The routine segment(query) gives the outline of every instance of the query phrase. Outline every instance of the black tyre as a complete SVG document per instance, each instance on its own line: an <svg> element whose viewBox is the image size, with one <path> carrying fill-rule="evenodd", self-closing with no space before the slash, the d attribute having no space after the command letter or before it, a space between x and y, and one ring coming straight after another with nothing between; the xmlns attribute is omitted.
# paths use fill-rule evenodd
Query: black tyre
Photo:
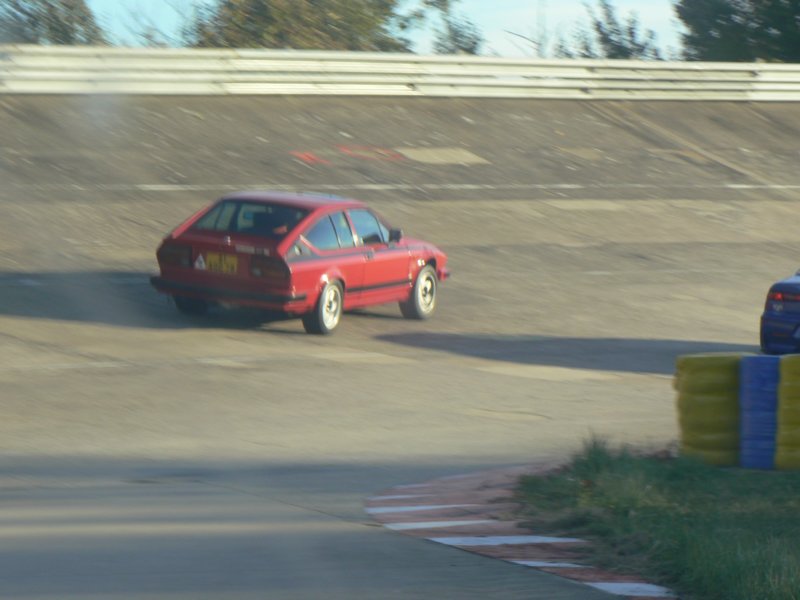
<svg viewBox="0 0 800 600"><path fill-rule="evenodd" d="M410 319L414 319L423 320L429 318L434 312L436 307L437 279L436 272L432 266L427 265L419 271L409 300L400 303L400 309L403 316Z"/></svg>
<svg viewBox="0 0 800 600"><path fill-rule="evenodd" d="M177 310L183 314L196 316L205 314L208 310L208 304L206 301L199 299L180 296L172 296Z"/></svg>
<svg viewBox="0 0 800 600"><path fill-rule="evenodd" d="M341 285L337 282L329 282L323 288L319 296L315 309L302 317L303 325L307 333L326 335L332 333L340 322L343 310L343 293Z"/></svg>

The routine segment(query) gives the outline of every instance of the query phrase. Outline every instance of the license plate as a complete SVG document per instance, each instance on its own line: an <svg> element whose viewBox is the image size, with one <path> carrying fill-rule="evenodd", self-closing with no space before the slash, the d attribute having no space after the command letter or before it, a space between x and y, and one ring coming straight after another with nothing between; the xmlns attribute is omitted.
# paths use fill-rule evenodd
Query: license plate
<svg viewBox="0 0 800 600"><path fill-rule="evenodd" d="M238 263L238 259L237 255L208 252L205 259L207 271L232 275L237 273Z"/></svg>

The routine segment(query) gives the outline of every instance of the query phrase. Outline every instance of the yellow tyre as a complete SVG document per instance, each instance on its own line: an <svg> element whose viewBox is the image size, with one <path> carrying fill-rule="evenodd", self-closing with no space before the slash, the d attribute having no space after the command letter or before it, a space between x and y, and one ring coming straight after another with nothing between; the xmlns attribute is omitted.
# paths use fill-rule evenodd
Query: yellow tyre
<svg viewBox="0 0 800 600"><path fill-rule="evenodd" d="M800 384L800 355L788 355L781 357L779 371L781 384L793 382Z"/></svg>
<svg viewBox="0 0 800 600"><path fill-rule="evenodd" d="M739 462L739 456L738 451L724 450L707 450L695 448L690 446L682 445L681 450L682 455L696 458L708 464L715 466L737 466Z"/></svg>
<svg viewBox="0 0 800 600"><path fill-rule="evenodd" d="M740 438L738 431L728 432L700 433L692 432L683 432L681 442L686 446L700 450L710 450L714 451L719 450L735 451L739 448Z"/></svg>
<svg viewBox="0 0 800 600"><path fill-rule="evenodd" d="M800 448L785 448L780 446L776 448L775 459L775 468L782 470L796 470L800 469Z"/></svg>

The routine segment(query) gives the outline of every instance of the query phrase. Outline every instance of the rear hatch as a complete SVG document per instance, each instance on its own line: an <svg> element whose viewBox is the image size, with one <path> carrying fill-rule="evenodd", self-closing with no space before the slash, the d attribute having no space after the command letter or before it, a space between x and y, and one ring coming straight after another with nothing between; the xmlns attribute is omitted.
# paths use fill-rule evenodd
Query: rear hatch
<svg viewBox="0 0 800 600"><path fill-rule="evenodd" d="M290 271L285 261L276 252L281 241L307 213L308 211L285 205L245 200L224 200L213 207L188 228L179 228L177 235L165 241L159 252L159 260L164 280L202 287L208 290L223 290L229 292L262 293L285 291L290 287Z"/></svg>
<svg viewBox="0 0 800 600"><path fill-rule="evenodd" d="M246 291L259 291L265 288L285 288L288 283L288 269L282 259L277 255L277 241L244 234L224 234L213 232L188 231L180 237L180 243L191 246L191 268L185 275L191 282L216 287Z"/></svg>

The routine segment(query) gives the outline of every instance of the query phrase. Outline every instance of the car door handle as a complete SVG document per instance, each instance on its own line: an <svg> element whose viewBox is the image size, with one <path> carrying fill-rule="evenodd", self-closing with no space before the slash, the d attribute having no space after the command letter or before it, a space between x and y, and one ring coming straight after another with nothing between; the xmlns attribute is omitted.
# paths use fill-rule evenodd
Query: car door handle
<svg viewBox="0 0 800 600"><path fill-rule="evenodd" d="M367 261L373 260L374 256L374 251L370 250L368 250L365 255Z"/></svg>

